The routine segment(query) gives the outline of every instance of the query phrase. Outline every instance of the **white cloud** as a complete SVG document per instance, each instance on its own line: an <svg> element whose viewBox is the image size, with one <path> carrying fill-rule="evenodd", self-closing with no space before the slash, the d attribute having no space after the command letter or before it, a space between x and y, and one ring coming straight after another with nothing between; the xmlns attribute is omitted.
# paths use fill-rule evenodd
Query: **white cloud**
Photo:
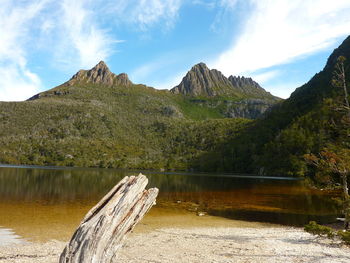
<svg viewBox="0 0 350 263"><path fill-rule="evenodd" d="M111 10L117 14L117 20L130 23L137 25L140 29L144 31L161 21L167 28L171 28L174 24L177 18L179 10L182 4L183 0L120 0L116 3L112 1L109 6Z"/></svg>
<svg viewBox="0 0 350 263"><path fill-rule="evenodd" d="M221 54L218 59L209 64L213 67L220 69L225 75L236 74L248 74L258 70L290 62L301 57L309 55L329 47L339 38L349 34L350 30L350 0L339 0L330 2L329 0L281 0L277 1L273 0L250 0L252 7L251 14L244 27L243 32L235 41L230 48ZM227 1L229 5L233 4L237 1Z"/></svg>
<svg viewBox="0 0 350 263"><path fill-rule="evenodd" d="M208 9L212 9L216 7L217 3L215 0L211 1L197 0L193 0L192 3L193 5L197 5L205 7Z"/></svg>
<svg viewBox="0 0 350 263"><path fill-rule="evenodd" d="M25 67L22 67L18 65L14 64L10 65L8 64L5 66L0 66L0 72L2 72L0 80L0 86L1 90L0 97L0 101L19 101L27 99L39 92L39 88L42 86L40 79L37 75L33 73Z"/></svg>
<svg viewBox="0 0 350 263"><path fill-rule="evenodd" d="M101 60L106 60L111 53L111 46L118 41L112 39L107 33L107 32L99 27L96 21L97 14L94 13L93 8L89 8L89 1L78 0L74 1L68 0L64 0L61 4L61 18L62 24L57 24L60 34L60 38L58 41L58 47L56 50L56 60L60 61L65 66L77 68L89 68L95 65Z"/></svg>
<svg viewBox="0 0 350 263"><path fill-rule="evenodd" d="M85 1L81 0L57 2L50 0L21 1L1 0L0 13L0 69L2 73L0 80L0 100L23 100L39 92L44 88L41 80L29 67L27 62L28 58L37 49L46 50L48 54L53 54L55 60L54 64L62 65L75 70L78 68L88 68L96 64L98 61L107 59L110 54L111 47L116 41L110 38L106 31L99 28L94 18L94 13L88 4L89 0Z"/></svg>
<svg viewBox="0 0 350 263"><path fill-rule="evenodd" d="M263 83L267 82L272 79L281 74L279 70L272 70L270 71L269 71L261 73L256 73L252 74L252 78L260 84L265 84Z"/></svg>
<svg viewBox="0 0 350 263"><path fill-rule="evenodd" d="M162 25L163 28L172 28L176 19L183 0L73 0L64 0L60 1L48 0L24 0L20 1L6 0L0 0L0 69L3 73L0 82L0 100L23 100L43 89L42 81L28 66L27 60L36 52L49 56L43 60L53 60L53 66L57 69L68 71L74 71L78 68L90 68L101 60L108 60L114 48L115 44L119 42L111 32L113 25L111 21L116 18L124 23L135 24L143 32L154 26Z"/></svg>
<svg viewBox="0 0 350 263"><path fill-rule="evenodd" d="M252 8L245 12L242 21L248 18L243 27L232 39L233 45L208 65L212 68L217 68L226 75L237 74L250 75L259 82L267 83L278 76L275 66L287 63L330 47L340 38L350 33L350 0L338 0L330 2L326 0L214 0L194 0L190 2L183 0L78 0L73 1L35 0L0 0L0 67L2 71L8 69L0 84L0 99L25 99L29 90L31 95L43 88L41 80L28 65L29 56L33 56L35 49L48 55L53 54L54 64L58 63L71 71L80 68L90 68L100 60L108 60L117 41L113 32L108 31L113 25L111 19L126 26L134 25L142 33L154 27L166 29L172 28L177 20L181 7L186 4L200 4L217 9L219 18L232 10L232 14L241 15L243 6ZM131 74L141 80L162 68L161 63L151 63L139 67ZM177 84L180 78L168 78L167 88ZM178 65L178 60L188 64L184 58L178 58L174 65ZM154 86L166 87L160 83ZM238 3L246 3L238 8ZM234 13L237 6L238 14Z"/></svg>
<svg viewBox="0 0 350 263"><path fill-rule="evenodd" d="M30 70L27 65L25 46L31 41L30 34L31 27L27 25L37 18L40 13L48 2L47 0L36 1L36 2L23 5L17 5L10 1L4 0L1 2L0 15L0 72L2 72L0 80L0 100L23 100L38 92L41 87L41 82L38 76L32 72Z"/></svg>
<svg viewBox="0 0 350 263"><path fill-rule="evenodd" d="M231 8L235 8L237 3L240 0L220 0L219 2L220 6L225 7Z"/></svg>

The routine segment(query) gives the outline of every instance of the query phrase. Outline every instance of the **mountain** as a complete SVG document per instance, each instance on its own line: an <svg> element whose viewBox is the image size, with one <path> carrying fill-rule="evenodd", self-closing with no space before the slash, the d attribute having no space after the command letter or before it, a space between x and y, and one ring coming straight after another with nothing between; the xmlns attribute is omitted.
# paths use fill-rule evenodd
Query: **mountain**
<svg viewBox="0 0 350 263"><path fill-rule="evenodd" d="M97 65L90 70L81 70L78 72L67 82L64 85L70 86L76 84L74 83L79 83L84 82L89 83L109 85L118 85L129 86L133 84L129 79L127 75L128 74L122 73L118 75L117 75L111 72L108 67L105 63L104 61L100 61Z"/></svg>
<svg viewBox="0 0 350 263"><path fill-rule="evenodd" d="M190 169L191 161L196 156L212 150L223 140L244 127L249 120L238 118L226 118L220 106L209 106L194 102L187 96L177 95L165 90L159 90L140 84L133 84L128 78L126 74L113 74L104 62L100 63L90 70L81 70L65 83L47 91L38 94L23 102L0 102L0 163L44 165L110 167L149 169L172 169L183 170Z"/></svg>
<svg viewBox="0 0 350 263"><path fill-rule="evenodd" d="M229 76L231 77L227 78L219 71L215 69L210 69L203 63L199 63L191 68L182 80L180 84L169 91L175 94L179 94L191 98L192 103L196 103L203 106L221 108L221 111L225 117L234 118L240 117L252 119L256 119L261 116L276 103L281 100L267 92L257 83L250 78Z"/></svg>
<svg viewBox="0 0 350 263"><path fill-rule="evenodd" d="M278 98L274 96L261 87L260 85L251 78L248 78L241 76L236 77L231 75L228 79L232 85L234 89L235 89L244 94L252 96L258 96L262 98L269 98L274 99Z"/></svg>
<svg viewBox="0 0 350 263"><path fill-rule="evenodd" d="M170 99L171 108L178 114L182 115L184 111L191 115L201 115L194 118L240 118L255 119L259 118L276 103L281 100L273 96L260 87L261 86L250 78L236 77L232 76L228 79L217 70L209 70L204 63L200 63L192 68L183 79L180 85L168 91L158 91L159 94ZM157 91L150 87L143 85L134 85L125 73L117 75L111 72L105 62L101 61L96 66L89 70L80 70L68 81L61 85L52 89L35 95L27 100L34 100L45 97L60 96L71 94L76 94L75 99L80 99L89 89L84 89L79 93L76 92L78 86L86 86L93 85L113 87L133 87L138 86L140 93L147 90L152 90Z"/></svg>
<svg viewBox="0 0 350 263"><path fill-rule="evenodd" d="M231 81L215 70L209 70L202 64L194 67L201 86L210 80L213 85L197 88L217 91L212 97L194 96L187 94L179 94L166 90L159 90L140 84L134 84L125 73L114 75L102 61L90 70L80 70L68 81L52 89L40 93L23 102L0 102L0 163L47 165L109 167L149 169L165 169L188 170L196 166L195 161L205 154L212 154L219 145L240 132L254 119L259 117L279 100L271 96L269 98L252 93L253 86L258 90L258 84L246 78L237 85L241 90L245 88L246 93L233 87ZM218 86L222 81L226 86ZM247 85L252 89L246 89Z"/></svg>
<svg viewBox="0 0 350 263"><path fill-rule="evenodd" d="M305 161L304 155L312 153L318 155L325 147L337 153L345 152L350 149L349 124L346 108L344 108L344 92L342 88L335 87L332 83L338 57L343 56L347 58L345 62L347 88L350 88L350 35L343 42L329 57L323 70L316 74L306 83L294 91L289 98L277 104L262 118L253 123L242 133L231 140L227 141L217 149L217 160L224 158L225 161L208 164L211 169L274 175L307 176L315 176L315 169ZM214 157L204 155L198 164ZM197 169L206 169L204 166Z"/></svg>
<svg viewBox="0 0 350 263"><path fill-rule="evenodd" d="M180 94L192 96L204 96L208 97L219 96L237 96L229 80L219 71L214 69L210 70L204 63L199 63L191 68L191 69L182 80L180 84L172 89L170 91L176 94Z"/></svg>
<svg viewBox="0 0 350 263"><path fill-rule="evenodd" d="M203 63L199 63L191 68L191 69L182 80L180 84L170 90L175 94L181 94L189 96L210 97L226 97L247 98L248 95L253 98L264 99L277 100L279 99L267 92L257 83L250 78L229 76L231 77L227 78L219 71L215 69L210 69Z"/></svg>
<svg viewBox="0 0 350 263"><path fill-rule="evenodd" d="M68 91L66 90L62 93L59 88L73 86L76 84L95 84L111 86L115 85L120 86L129 86L134 85L129 79L127 74L123 73L117 75L111 72L107 66L104 61L100 61L96 66L89 70L80 70L68 81L54 89L48 92L40 93L28 99L31 100L37 99L43 96L58 95L67 94Z"/></svg>
<svg viewBox="0 0 350 263"><path fill-rule="evenodd" d="M90 70L79 71L67 82L55 88L39 94L24 102L0 102L0 163L49 165L115 167L124 168L214 171L227 171L285 176L313 176L315 171L305 162L304 155L310 153L319 153L325 147L338 152L348 151L350 143L348 119L344 118L342 89L333 88L332 81L338 56L344 56L349 59L345 63L348 88L350 72L350 36L330 56L324 69L299 88L286 100L282 101L265 92L256 82L248 78L231 76L227 78L216 70L210 70L202 63L193 67L178 86L170 91L154 89L144 85L133 84L125 74L116 75L110 72L105 63L101 62ZM238 118L246 115L251 118L255 106L257 120ZM261 103L265 103L267 112L261 114Z"/></svg>

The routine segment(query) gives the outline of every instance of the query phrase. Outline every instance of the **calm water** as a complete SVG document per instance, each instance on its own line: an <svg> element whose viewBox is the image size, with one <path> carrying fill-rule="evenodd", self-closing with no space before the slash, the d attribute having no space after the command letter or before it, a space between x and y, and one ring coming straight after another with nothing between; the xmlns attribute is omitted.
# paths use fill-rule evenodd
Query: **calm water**
<svg viewBox="0 0 350 263"><path fill-rule="evenodd" d="M171 226L178 224L196 224L196 219L192 220L198 212L206 212L210 215L219 216L223 218L236 219L294 225L302 225L311 220L316 220L322 222L332 222L337 215L337 210L331 199L337 193L309 189L303 185L303 181L297 180L210 174L167 174L144 172L149 177L149 187L158 187L160 191L156 206L151 211L149 218L144 220L146 226L155 222L160 225ZM69 237L86 212L121 179L125 176L139 174L136 172L107 169L48 168L38 167L0 167L0 231L0 243L2 233L7 229L12 229L17 234L28 239L40 239L44 236L48 239L65 239ZM209 220L208 224L215 224Z"/></svg>

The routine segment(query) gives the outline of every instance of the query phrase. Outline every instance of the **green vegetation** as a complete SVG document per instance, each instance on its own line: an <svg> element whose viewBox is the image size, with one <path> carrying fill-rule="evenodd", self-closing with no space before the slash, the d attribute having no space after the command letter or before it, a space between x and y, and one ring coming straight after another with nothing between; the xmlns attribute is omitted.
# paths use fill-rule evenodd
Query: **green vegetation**
<svg viewBox="0 0 350 263"><path fill-rule="evenodd" d="M350 245L350 232L346 231L338 231L337 234L341 239L342 240L348 245Z"/></svg>
<svg viewBox="0 0 350 263"><path fill-rule="evenodd" d="M143 85L113 86L94 84L82 81L69 86L63 85L43 93L36 99L30 101L15 103L0 102L0 163L109 167L120 167L152 169L218 171L237 172L284 176L307 176L319 184L336 185L341 183L342 174L322 168L318 169L306 156L318 156L324 151L338 154L339 164L348 162L350 154L350 124L347 107L344 103L344 89L334 86L334 73L340 56L350 57L350 36L343 43L329 58L325 68L307 83L296 90L289 99L277 102L265 116L254 121L240 118L228 118L253 114L256 105L243 106L243 97L228 97L223 95L214 97L192 97L154 89ZM349 60L343 60L344 75L350 76ZM345 77L342 86L349 86L349 79Z"/></svg>
<svg viewBox="0 0 350 263"><path fill-rule="evenodd" d="M350 57L350 36L343 43L330 57L323 71L317 74L307 83L295 91L290 98L275 105L265 117L250 124L245 131L219 147L221 155L226 156L224 163L220 165L229 171L284 176L309 176L316 180L319 173L314 166L309 164L305 158L306 154L318 154L325 149L330 149L334 152L343 153L348 151L350 144L350 130L348 112L344 106L344 90L333 86L332 82L337 62L339 56ZM336 185L340 181L339 174L332 173L328 174ZM346 76L350 76L348 59L344 64ZM344 81L349 84L349 78ZM214 165L211 170L217 170Z"/></svg>
<svg viewBox="0 0 350 263"><path fill-rule="evenodd" d="M305 225L304 228L305 231L314 235L323 236L325 236L329 238L334 238L335 236L335 232L332 228L325 226L317 224L315 221L310 221L309 224Z"/></svg>
<svg viewBox="0 0 350 263"><path fill-rule="evenodd" d="M350 245L350 232L348 231L335 231L333 228L317 224L315 221L310 221L309 224L305 225L304 228L305 231L314 235L327 237L332 239L336 237L340 238L345 244Z"/></svg>
<svg viewBox="0 0 350 263"><path fill-rule="evenodd" d="M147 169L166 169L187 170L192 168L197 157L205 153L213 151L217 146L236 134L251 121L243 119L225 119L217 108L197 103L191 103L190 99L180 95L175 95L165 91L160 91L141 85L113 87L94 84L81 83L70 87L62 86L40 94L40 98L24 102L0 102L0 143L1 147L0 156L0 163L47 165L132 168Z"/></svg>

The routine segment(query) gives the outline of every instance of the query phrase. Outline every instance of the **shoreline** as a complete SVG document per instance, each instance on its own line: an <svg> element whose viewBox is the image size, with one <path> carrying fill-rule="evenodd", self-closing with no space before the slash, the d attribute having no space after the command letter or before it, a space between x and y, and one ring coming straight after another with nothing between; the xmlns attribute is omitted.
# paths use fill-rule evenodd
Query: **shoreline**
<svg viewBox="0 0 350 263"><path fill-rule="evenodd" d="M160 228L147 231L136 231L127 236L123 246L119 252L119 262L125 263L158 262L166 263L175 262L215 262L219 263L236 262L320 262L344 263L350 261L350 248L338 241L334 241L323 238L317 238L305 232L300 228L280 226L267 225L258 227L208 227L190 227ZM43 243L30 243L7 246L0 246L0 263L44 263L57 262L66 242L53 240Z"/></svg>

